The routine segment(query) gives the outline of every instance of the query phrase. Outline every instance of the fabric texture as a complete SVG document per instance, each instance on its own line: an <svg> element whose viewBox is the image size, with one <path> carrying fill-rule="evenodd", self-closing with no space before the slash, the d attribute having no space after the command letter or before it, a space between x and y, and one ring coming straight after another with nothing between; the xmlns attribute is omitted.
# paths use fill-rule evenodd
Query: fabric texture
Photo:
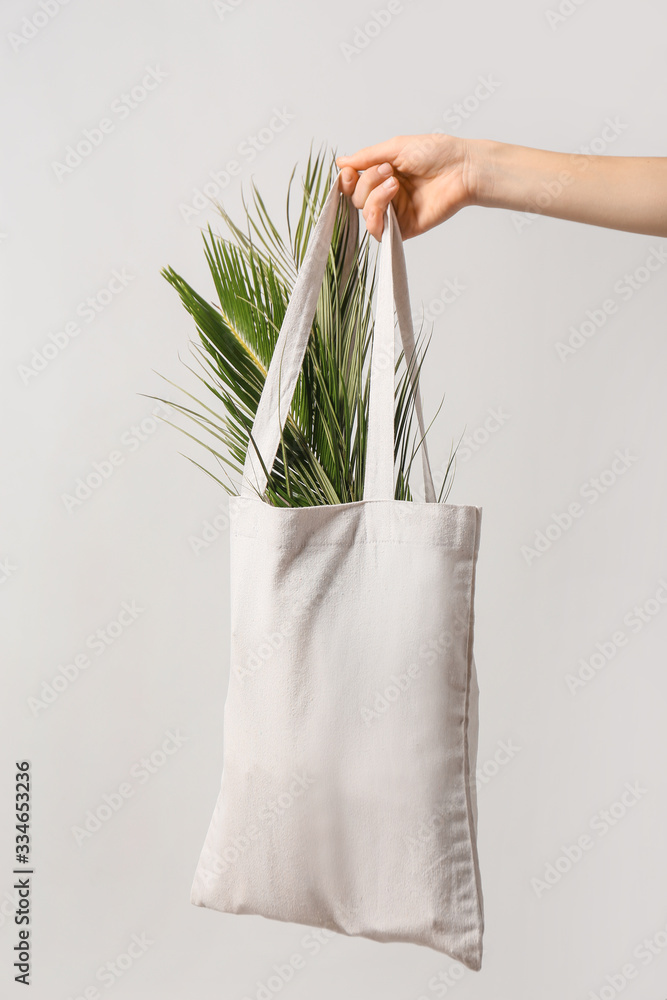
<svg viewBox="0 0 667 1000"><path fill-rule="evenodd" d="M324 204L300 270L276 346L252 432L263 462L249 448L241 494L230 503L231 665L225 708L222 782L191 888L191 903L228 913L255 914L388 942L412 942L442 951L475 971L481 968L484 915L477 847L476 767L479 695L473 651L475 578L482 512L479 507L437 503L426 448L422 453L425 502L393 500L394 304L407 360L415 346L402 243L393 205L384 216L370 387L368 449L363 501L301 508L274 507L260 499L267 483L261 464L271 470L308 340L340 198L338 175Z"/></svg>

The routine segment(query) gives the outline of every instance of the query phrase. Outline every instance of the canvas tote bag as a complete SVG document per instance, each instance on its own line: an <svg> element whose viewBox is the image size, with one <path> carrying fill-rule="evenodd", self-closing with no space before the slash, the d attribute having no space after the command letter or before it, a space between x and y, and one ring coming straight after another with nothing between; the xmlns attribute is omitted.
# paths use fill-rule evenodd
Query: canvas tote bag
<svg viewBox="0 0 667 1000"><path fill-rule="evenodd" d="M478 690L473 651L474 595L481 507L437 503L426 449L422 449L425 502L394 500L394 301L407 360L413 355L414 343L402 241L394 210L390 204L383 230L372 358L364 500L300 508L275 507L261 499L267 480L252 445L248 450L241 495L230 504L231 666L224 712L223 768L221 786L190 891L192 904L230 913L259 915L387 942L413 942L442 951L475 971L481 967L484 916L476 842L477 811L475 778L478 731ZM277 342L254 423L253 437L267 471L272 467L308 341L341 196L337 174L310 239Z"/></svg>

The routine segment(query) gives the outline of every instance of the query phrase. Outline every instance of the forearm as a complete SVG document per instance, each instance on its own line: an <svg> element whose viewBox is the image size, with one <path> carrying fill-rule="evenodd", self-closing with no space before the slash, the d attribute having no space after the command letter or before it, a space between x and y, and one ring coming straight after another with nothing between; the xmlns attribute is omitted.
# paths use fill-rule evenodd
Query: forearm
<svg viewBox="0 0 667 1000"><path fill-rule="evenodd" d="M583 223L667 238L667 157L624 157L561 153L484 140L475 143L474 157L478 164L476 204L524 212L532 212Z"/></svg>

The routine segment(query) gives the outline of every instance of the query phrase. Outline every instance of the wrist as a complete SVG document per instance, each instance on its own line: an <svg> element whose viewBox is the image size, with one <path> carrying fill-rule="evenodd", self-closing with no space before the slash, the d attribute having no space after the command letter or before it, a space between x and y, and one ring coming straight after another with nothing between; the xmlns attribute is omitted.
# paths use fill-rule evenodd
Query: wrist
<svg viewBox="0 0 667 1000"><path fill-rule="evenodd" d="M506 207L505 202L507 194L503 180L507 178L509 169L509 154L511 147L507 144L491 140L482 140L474 139L465 141L463 176L469 204L487 207Z"/></svg>
<svg viewBox="0 0 667 1000"><path fill-rule="evenodd" d="M475 140L471 154L471 175L476 178L473 204L509 210L553 214L545 207L554 201L553 189L561 191L574 179L573 155L489 140ZM579 157L575 154L574 159L590 162L590 157Z"/></svg>

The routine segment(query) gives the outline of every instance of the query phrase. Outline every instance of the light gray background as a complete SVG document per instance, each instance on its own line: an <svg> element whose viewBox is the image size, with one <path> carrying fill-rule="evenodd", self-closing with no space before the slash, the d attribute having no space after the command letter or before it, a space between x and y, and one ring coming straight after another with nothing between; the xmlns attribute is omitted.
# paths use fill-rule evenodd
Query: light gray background
<svg viewBox="0 0 667 1000"><path fill-rule="evenodd" d="M666 610L650 601L667 573L665 511L665 264L625 302L612 286L667 241L531 216L524 228L508 212L470 209L406 247L414 303L438 312L423 387L429 414L447 393L430 441L436 468L465 428L484 442L458 469L451 501L484 507L478 582L476 650L481 694L479 843L486 911L484 970L475 974L429 949L336 937L314 956L302 944L306 928L193 908L188 891L218 789L222 760L222 713L228 673L228 544L225 530L198 555L190 542L219 513L223 495L178 452L202 456L182 435L162 423L133 449L135 431L166 387L153 370L183 384L192 325L158 268L170 264L211 295L198 227L217 216L206 209L186 224L180 208L232 158L243 166L221 197L236 219L253 175L274 214L280 215L291 167L304 165L311 139L345 152L401 133L446 132L572 151L602 136L607 118L623 126L600 153L664 156L667 119L664 90L666 12L657 3L579 2L553 27L546 15L557 3L442 3L408 0L367 47L346 59L342 47L382 4L238 1L219 13L211 2L72 0L17 49L10 39L41 9L36 2L6 0L2 8L2 112L3 438L0 543L4 665L0 850L2 996L22 994L12 981L13 760L30 758L34 776L33 997L65 1000L96 984L102 997L214 1000L250 997L296 951L307 963L280 992L285 998L492 999L613 997L618 970L631 961L638 974L620 990L628 999L667 996L664 720ZM28 701L132 600L143 612L48 708L34 715ZM76 315L77 306L124 267L134 280L26 385L19 369ZM105 115L115 129L72 173L58 181L52 165ZM620 308L566 363L554 347L611 295ZM621 628L628 643L574 695L565 677ZM83 504L69 512L61 497L115 449L125 460ZM94 835L78 845L71 830L127 780L135 792ZM520 550L575 500L585 513L530 565ZM532 881L585 832L595 844L553 887L538 896ZM95 978L98 969L125 951L133 934L148 936L149 950L108 987ZM110 111L112 102L141 81L150 66L167 76L124 121ZM145 783L129 776L134 763L160 749L169 729L188 738ZM628 781L647 790L604 837L590 826L619 797ZM618 448L635 459L595 504L581 497L586 482L610 467ZM294 117L252 162L239 151L245 139L268 125L276 107ZM623 618L648 600L648 621L634 633ZM457 279L466 289L453 303L439 306L441 288ZM502 766L493 763L500 740L521 748ZM483 431L489 408L507 414L500 430ZM455 126L446 113L466 98L470 116ZM496 81L490 97L473 100L479 76ZM657 941L650 962L633 953L645 938Z"/></svg>

